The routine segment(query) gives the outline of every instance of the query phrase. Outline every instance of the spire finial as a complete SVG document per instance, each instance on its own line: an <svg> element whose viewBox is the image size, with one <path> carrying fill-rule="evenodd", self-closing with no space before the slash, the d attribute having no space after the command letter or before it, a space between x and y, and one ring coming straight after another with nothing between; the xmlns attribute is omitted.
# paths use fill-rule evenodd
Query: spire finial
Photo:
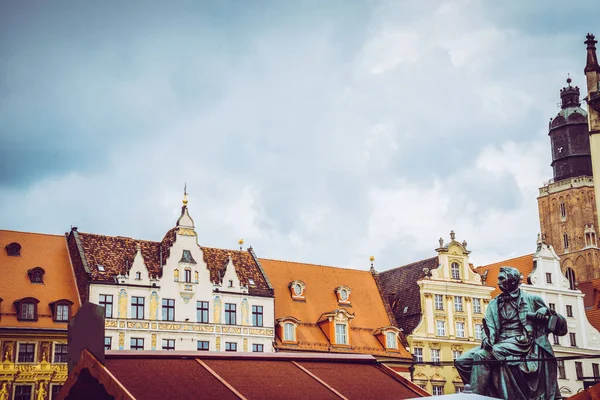
<svg viewBox="0 0 600 400"><path fill-rule="evenodd" d="M570 73L568 73L568 77L566 81L568 85L568 87L571 87L571 85L570 85L572 81L570 77Z"/></svg>
<svg viewBox="0 0 600 400"><path fill-rule="evenodd" d="M186 207L188 202L187 195L188 195L187 190L187 182L185 182L184 187L184 193L183 202L183 206Z"/></svg>
<svg viewBox="0 0 600 400"><path fill-rule="evenodd" d="M369 259L371 267L371 270L374 270L374 264L375 258L374 256L370 256Z"/></svg>
<svg viewBox="0 0 600 400"><path fill-rule="evenodd" d="M244 239L242 238L238 240L238 243L240 247L240 250L242 250L243 242L244 244Z"/></svg>
<svg viewBox="0 0 600 400"><path fill-rule="evenodd" d="M454 241L455 239L455 232L452 230L451 229L450 236L451 240Z"/></svg>

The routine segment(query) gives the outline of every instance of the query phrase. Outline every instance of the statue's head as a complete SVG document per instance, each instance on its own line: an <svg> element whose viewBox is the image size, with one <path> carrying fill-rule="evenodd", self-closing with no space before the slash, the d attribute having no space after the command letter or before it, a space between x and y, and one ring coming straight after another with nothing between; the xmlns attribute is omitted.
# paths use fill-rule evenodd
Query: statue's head
<svg viewBox="0 0 600 400"><path fill-rule="evenodd" d="M498 278L498 287L505 293L509 293L514 291L519 287L522 276L521 272L517 268L505 266L500 268L500 272Z"/></svg>

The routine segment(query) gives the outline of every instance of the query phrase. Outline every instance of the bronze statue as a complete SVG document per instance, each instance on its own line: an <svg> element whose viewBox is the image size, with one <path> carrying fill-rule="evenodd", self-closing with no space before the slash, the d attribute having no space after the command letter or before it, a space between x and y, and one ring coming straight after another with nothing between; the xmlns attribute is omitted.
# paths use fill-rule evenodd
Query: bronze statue
<svg viewBox="0 0 600 400"><path fill-rule="evenodd" d="M484 327L481 346L472 349L456 360L455 364L464 383L470 385L474 393L503 399L526 400L561 399L557 381L557 363L547 336L550 332L560 337L567 334L567 324L564 317L547 308L543 300L538 296L520 290L521 273L514 267L501 267L497 283L503 293L491 300L486 310L483 323Z"/></svg>

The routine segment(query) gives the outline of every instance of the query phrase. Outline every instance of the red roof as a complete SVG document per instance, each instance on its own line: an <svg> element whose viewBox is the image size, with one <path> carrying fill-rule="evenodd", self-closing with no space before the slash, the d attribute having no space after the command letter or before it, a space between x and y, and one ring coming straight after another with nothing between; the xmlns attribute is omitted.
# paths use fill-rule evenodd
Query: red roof
<svg viewBox="0 0 600 400"><path fill-rule="evenodd" d="M58 398L77 398L82 394L105 390L107 396L124 399L248 399L362 399L366 398L389 399L404 399L429 396L422 389L376 361L374 357L367 355L355 355L303 353L260 353L188 352L160 351L109 351L106 355L106 363L103 367L92 354L85 349L81 358L69 376Z"/></svg>
<svg viewBox="0 0 600 400"><path fill-rule="evenodd" d="M600 330L600 279L595 279L588 282L592 284L593 290L589 293L585 293L586 297L589 296L593 296L592 305L586 308L586 315L591 325L596 329ZM580 288L583 287L583 283L580 283Z"/></svg>
<svg viewBox="0 0 600 400"><path fill-rule="evenodd" d="M500 294L501 292L497 285L498 277L500 269L503 266L513 267L519 270L525 279L530 275L533 269L533 254L530 254L521 256L495 263L478 267L474 270L479 274L483 276L487 273L485 280L486 284L495 288L495 289L492 293L492 298Z"/></svg>

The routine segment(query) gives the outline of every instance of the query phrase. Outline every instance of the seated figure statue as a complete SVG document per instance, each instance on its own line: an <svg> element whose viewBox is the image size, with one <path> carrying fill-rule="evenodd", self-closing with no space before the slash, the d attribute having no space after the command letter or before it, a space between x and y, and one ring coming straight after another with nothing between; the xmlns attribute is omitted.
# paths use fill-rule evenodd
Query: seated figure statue
<svg viewBox="0 0 600 400"><path fill-rule="evenodd" d="M550 332L560 337L567 334L567 324L565 318L546 307L544 301L538 296L520 290L521 273L515 268L501 266L497 284L502 293L490 301L485 313L483 324L484 329L481 346L472 349L456 360L455 365L464 383L469 384L474 393L502 399L520 400L561 399L557 381L557 363L547 336Z"/></svg>

